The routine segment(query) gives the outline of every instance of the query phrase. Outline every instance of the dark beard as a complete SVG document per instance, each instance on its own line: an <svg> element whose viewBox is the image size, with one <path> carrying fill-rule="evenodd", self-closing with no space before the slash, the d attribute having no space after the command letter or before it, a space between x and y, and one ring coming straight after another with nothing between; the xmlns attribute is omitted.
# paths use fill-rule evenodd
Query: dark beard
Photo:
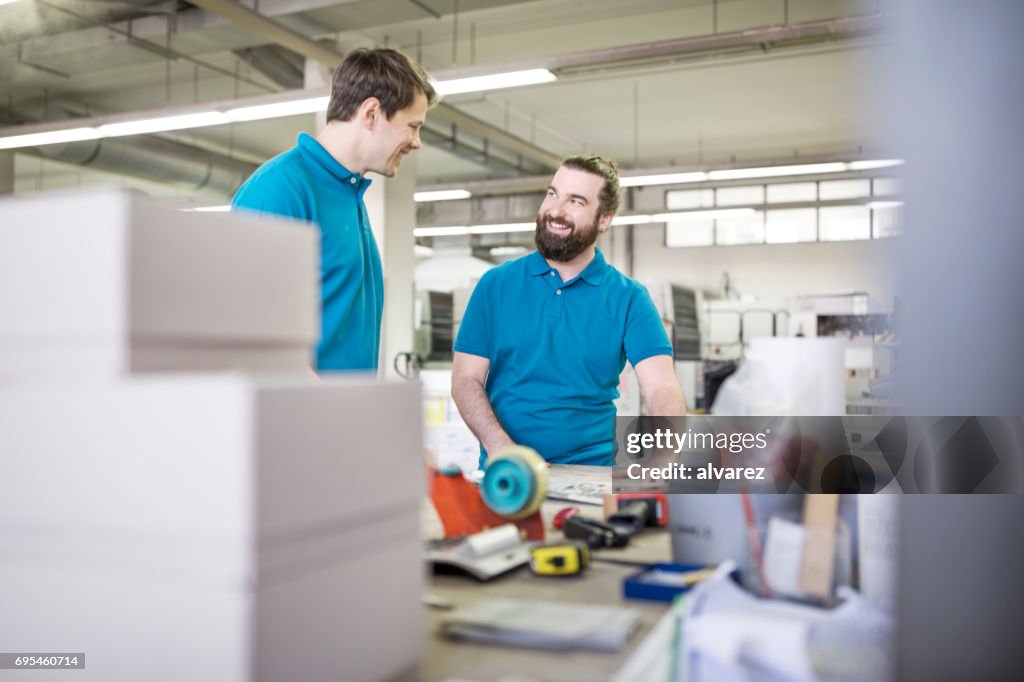
<svg viewBox="0 0 1024 682"><path fill-rule="evenodd" d="M565 221L572 229L566 237L558 237L547 230L544 216L538 215L536 220L535 243L538 252L546 259L558 262L569 262L575 258L596 242L599 235L598 224L599 220L595 218L594 224L588 229L582 229L572 223Z"/></svg>

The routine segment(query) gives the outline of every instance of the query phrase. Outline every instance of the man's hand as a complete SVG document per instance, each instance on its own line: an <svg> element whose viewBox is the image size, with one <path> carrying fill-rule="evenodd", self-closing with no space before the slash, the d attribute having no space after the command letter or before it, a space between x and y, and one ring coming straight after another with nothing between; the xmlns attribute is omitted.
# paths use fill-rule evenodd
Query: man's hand
<svg viewBox="0 0 1024 682"><path fill-rule="evenodd" d="M452 396L464 421L479 440L489 455L501 449L515 444L497 419L485 390L485 385L490 363L489 358L455 351L452 372Z"/></svg>

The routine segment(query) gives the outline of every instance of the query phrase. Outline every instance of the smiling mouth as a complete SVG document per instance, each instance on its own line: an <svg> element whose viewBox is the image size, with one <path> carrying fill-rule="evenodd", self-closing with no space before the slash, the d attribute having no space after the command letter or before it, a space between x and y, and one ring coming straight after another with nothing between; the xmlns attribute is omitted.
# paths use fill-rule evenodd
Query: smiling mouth
<svg viewBox="0 0 1024 682"><path fill-rule="evenodd" d="M550 218L545 219L545 226L548 231L558 235L568 235L573 231L574 227L571 223L561 221Z"/></svg>

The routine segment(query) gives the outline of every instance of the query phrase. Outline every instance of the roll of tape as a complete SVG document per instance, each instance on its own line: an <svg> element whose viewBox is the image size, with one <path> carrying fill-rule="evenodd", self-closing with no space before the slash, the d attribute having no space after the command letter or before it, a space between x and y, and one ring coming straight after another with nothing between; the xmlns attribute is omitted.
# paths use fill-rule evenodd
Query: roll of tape
<svg viewBox="0 0 1024 682"><path fill-rule="evenodd" d="M481 484L481 492L484 502L496 513L511 519L520 519L528 517L539 509L546 495L548 487L548 470L546 462L533 449L523 446L510 446L491 455L485 464L483 480Z"/></svg>
<svg viewBox="0 0 1024 682"><path fill-rule="evenodd" d="M467 538L467 544L473 555L478 558L484 557L499 551L513 547L520 543L519 529L513 524L509 523L505 525L478 533Z"/></svg>

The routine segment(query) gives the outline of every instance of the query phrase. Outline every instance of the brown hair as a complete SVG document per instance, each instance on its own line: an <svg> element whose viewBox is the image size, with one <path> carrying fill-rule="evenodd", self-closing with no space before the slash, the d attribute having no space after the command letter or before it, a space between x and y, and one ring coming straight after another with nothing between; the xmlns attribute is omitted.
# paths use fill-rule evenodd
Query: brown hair
<svg viewBox="0 0 1024 682"><path fill-rule="evenodd" d="M587 172L602 177L605 181L603 186L599 193L598 216L617 213L620 203L620 191L618 170L614 162L592 154L584 154L566 158L562 162L562 166Z"/></svg>
<svg viewBox="0 0 1024 682"><path fill-rule="evenodd" d="M335 71L332 81L332 91L326 114L327 120L349 121L366 98L375 97L380 101L382 110L389 120L400 110L410 106L419 92L425 95L429 106L436 102L437 96L424 70L402 53L390 48L359 48L349 53Z"/></svg>

